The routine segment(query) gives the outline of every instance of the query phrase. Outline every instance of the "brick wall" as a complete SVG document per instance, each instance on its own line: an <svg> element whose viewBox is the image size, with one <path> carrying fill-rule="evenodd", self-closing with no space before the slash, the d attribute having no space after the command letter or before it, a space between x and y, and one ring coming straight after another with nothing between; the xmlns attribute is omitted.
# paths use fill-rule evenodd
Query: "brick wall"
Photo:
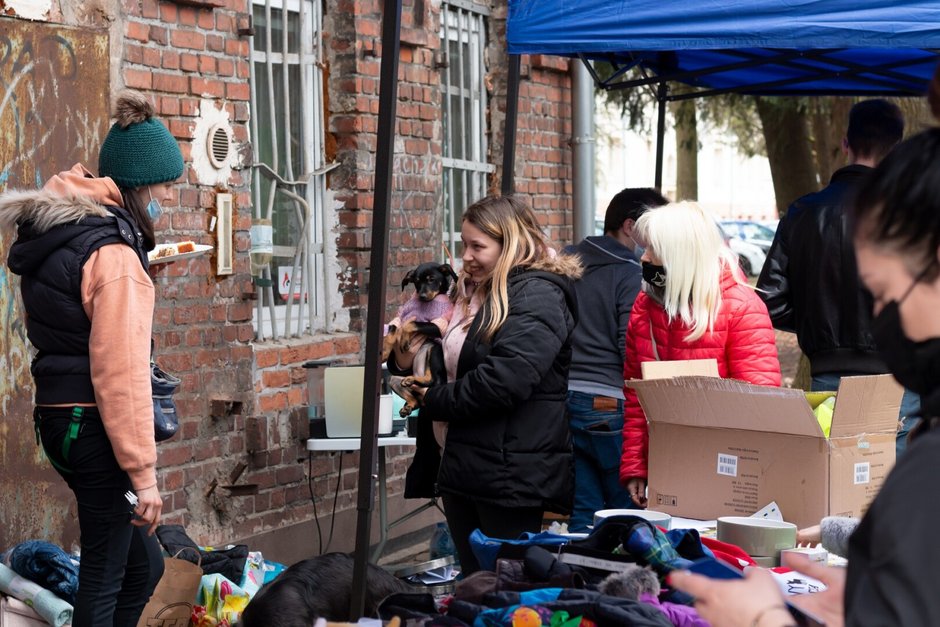
<svg viewBox="0 0 940 627"><path fill-rule="evenodd" d="M216 245L209 227L218 190L231 191L235 199L235 275L216 277L214 256L168 266L156 280L155 334L159 364L184 380L178 397L182 434L159 446L160 488L165 497L165 522L183 524L192 537L203 544L243 539L273 558L291 562L316 552L313 494L322 525L335 505L337 530L332 549L352 549L359 455L307 454L306 379L303 361L331 356L350 363L360 362L364 351L363 328L368 293L381 42L382 3L378 0L327 0L325 11L327 157L343 164L329 175L328 187L337 212L336 246L340 264L339 296L349 312L349 328L342 332L255 343L251 321L253 302L247 255L251 208L249 171L241 165L222 183L205 184L192 165L194 131L207 105L226 111L240 155L249 155L249 39L238 31L248 26L251 0L206 0L199 7L162 0L115 0L109 20L102 20L93 3L65 4L50 17L84 25L111 23L112 93L125 84L152 96L159 114L181 145L187 166L177 197L157 224L159 241L191 240ZM440 255L442 211L442 115L439 71L434 60L439 47L440 3L423 0L404 0L389 248L388 313L407 297L399 287L405 271ZM520 111L516 188L528 196L559 245L570 235L569 83L566 60L526 59ZM505 105L505 46L501 38L506 7L493 3L489 29L490 49L487 54L490 162L500 165ZM415 505L399 498L411 450L389 450L390 515L395 517ZM441 517L433 509L395 530L396 535L420 529ZM258 492L237 497L223 486L254 484ZM491 188L499 188L499 171L491 178ZM43 529L45 537L54 537L56 530Z"/></svg>

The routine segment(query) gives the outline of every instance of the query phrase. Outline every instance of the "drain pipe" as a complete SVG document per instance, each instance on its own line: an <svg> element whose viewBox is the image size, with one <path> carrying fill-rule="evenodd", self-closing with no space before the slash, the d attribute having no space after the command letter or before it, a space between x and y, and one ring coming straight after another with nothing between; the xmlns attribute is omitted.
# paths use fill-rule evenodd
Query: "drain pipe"
<svg viewBox="0 0 940 627"><path fill-rule="evenodd" d="M573 242L578 243L586 237L594 234L595 212L595 150L594 123L594 82L590 72L584 64L586 61L574 60L571 66L572 86L572 123L573 135L571 139L573 154Z"/></svg>

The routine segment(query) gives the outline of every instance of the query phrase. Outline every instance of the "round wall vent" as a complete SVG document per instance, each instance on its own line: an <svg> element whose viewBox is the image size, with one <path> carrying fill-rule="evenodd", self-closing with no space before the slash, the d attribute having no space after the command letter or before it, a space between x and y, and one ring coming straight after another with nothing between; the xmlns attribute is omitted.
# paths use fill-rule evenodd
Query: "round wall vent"
<svg viewBox="0 0 940 627"><path fill-rule="evenodd" d="M227 124L216 123L210 129L207 136L207 151L210 163L217 169L222 169L226 164L232 149L231 142L231 131Z"/></svg>

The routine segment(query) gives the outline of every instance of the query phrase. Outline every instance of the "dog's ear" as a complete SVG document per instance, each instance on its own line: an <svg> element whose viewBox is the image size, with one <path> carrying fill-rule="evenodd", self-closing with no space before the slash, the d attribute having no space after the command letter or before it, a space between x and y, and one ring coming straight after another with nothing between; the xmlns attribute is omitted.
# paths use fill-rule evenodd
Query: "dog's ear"
<svg viewBox="0 0 940 627"><path fill-rule="evenodd" d="M401 286L403 291L405 289L408 283L415 283L415 274L414 270L410 270L405 276L402 281Z"/></svg>
<svg viewBox="0 0 940 627"><path fill-rule="evenodd" d="M446 264L439 265L439 271L441 272L446 276L450 277L451 281L457 282L458 277L453 269L450 264Z"/></svg>

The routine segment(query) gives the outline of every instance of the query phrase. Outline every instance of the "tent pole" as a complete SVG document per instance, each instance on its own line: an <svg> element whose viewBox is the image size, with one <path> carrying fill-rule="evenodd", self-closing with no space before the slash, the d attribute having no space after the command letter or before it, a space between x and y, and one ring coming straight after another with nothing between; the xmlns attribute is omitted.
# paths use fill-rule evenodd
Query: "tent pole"
<svg viewBox="0 0 940 627"><path fill-rule="evenodd" d="M505 196L514 193L514 168L519 90L521 73L521 55L510 54L509 59L505 118L504 129L503 158L501 189L501 194Z"/></svg>
<svg viewBox="0 0 940 627"><path fill-rule="evenodd" d="M667 88L666 82L660 82L657 90L658 112L657 135L655 173L655 187L658 191L662 192L662 182L664 150L665 123Z"/></svg>
<svg viewBox="0 0 940 627"><path fill-rule="evenodd" d="M388 220L391 202L399 56L402 0L384 0L377 142L368 291L365 360L365 377L363 390L360 464L358 474L357 519L350 615L354 619L362 616L364 612L372 512L375 498L380 373L380 348L386 301L386 280L388 249Z"/></svg>
<svg viewBox="0 0 940 627"><path fill-rule="evenodd" d="M573 156L573 242L577 243L594 234L595 223L594 152L595 141L594 132L594 83L588 65L590 61L585 59L581 61L575 60L571 61L573 120L572 118L573 135L571 141Z"/></svg>

